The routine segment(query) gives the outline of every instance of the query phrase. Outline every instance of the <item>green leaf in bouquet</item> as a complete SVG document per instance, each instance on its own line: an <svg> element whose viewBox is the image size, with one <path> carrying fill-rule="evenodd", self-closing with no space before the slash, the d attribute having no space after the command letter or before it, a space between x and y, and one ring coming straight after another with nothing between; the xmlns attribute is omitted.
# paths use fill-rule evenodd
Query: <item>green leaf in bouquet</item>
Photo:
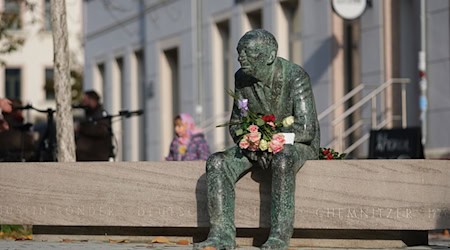
<svg viewBox="0 0 450 250"><path fill-rule="evenodd" d="M216 128L222 127L226 127L230 125L229 123L225 123L223 124L217 125Z"/></svg>
<svg viewBox="0 0 450 250"><path fill-rule="evenodd" d="M239 136L244 134L244 133L243 129L237 129L235 132L236 136Z"/></svg>
<svg viewBox="0 0 450 250"><path fill-rule="evenodd" d="M234 91L230 89L226 89L227 94L231 96L233 99L238 100L238 96L234 93Z"/></svg>
<svg viewBox="0 0 450 250"><path fill-rule="evenodd" d="M267 134L263 133L263 139L268 142L271 141L271 136L270 138Z"/></svg>
<svg viewBox="0 0 450 250"><path fill-rule="evenodd" d="M259 126L263 126L265 123L265 121L260 118L257 118L256 121L256 125Z"/></svg>

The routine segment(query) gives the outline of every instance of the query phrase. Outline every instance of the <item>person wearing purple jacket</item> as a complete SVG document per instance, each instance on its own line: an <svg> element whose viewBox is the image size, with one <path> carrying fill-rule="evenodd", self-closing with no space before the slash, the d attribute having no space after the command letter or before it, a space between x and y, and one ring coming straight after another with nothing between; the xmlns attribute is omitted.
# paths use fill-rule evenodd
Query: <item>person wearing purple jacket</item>
<svg viewBox="0 0 450 250"><path fill-rule="evenodd" d="M176 116L174 120L175 132L175 136L171 143L170 148L169 154L166 158L167 161L185 161L202 160L206 160L210 154L209 146L202 131L196 127L192 116L186 113L181 113L180 115Z"/></svg>

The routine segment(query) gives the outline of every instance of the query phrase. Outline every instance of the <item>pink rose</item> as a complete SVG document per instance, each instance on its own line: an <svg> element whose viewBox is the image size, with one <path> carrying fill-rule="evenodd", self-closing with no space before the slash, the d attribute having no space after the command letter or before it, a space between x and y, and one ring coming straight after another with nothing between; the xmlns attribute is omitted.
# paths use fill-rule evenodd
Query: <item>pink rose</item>
<svg viewBox="0 0 450 250"><path fill-rule="evenodd" d="M284 141L285 143L284 135L282 134L276 134L274 135L273 135L272 139L269 143L269 152L273 152L275 154L281 151L284 147Z"/></svg>
<svg viewBox="0 0 450 250"><path fill-rule="evenodd" d="M259 132L254 132L247 134L248 138L249 141L253 143L259 142L257 143L259 143L260 138L261 140L261 133Z"/></svg>
<svg viewBox="0 0 450 250"><path fill-rule="evenodd" d="M271 152L273 152L275 154L279 152L284 148L284 144L282 144L276 141L273 140L269 142L269 147L268 151Z"/></svg>
<svg viewBox="0 0 450 250"><path fill-rule="evenodd" d="M276 128L276 124L275 126L274 122L268 122L266 123L272 127L272 129L275 129Z"/></svg>
<svg viewBox="0 0 450 250"><path fill-rule="evenodd" d="M248 150L253 151L257 151L259 148L259 141L256 143L250 143L250 147L249 145Z"/></svg>
<svg viewBox="0 0 450 250"><path fill-rule="evenodd" d="M251 125L248 127L248 131L250 131L250 133L254 133L258 132L259 128L257 125Z"/></svg>
<svg viewBox="0 0 450 250"><path fill-rule="evenodd" d="M239 142L239 147L243 149L247 149L250 145L250 144L245 137Z"/></svg>
<svg viewBox="0 0 450 250"><path fill-rule="evenodd" d="M285 142L285 138L283 134L279 133L275 134L272 137L272 141L276 141L282 144L286 143Z"/></svg>

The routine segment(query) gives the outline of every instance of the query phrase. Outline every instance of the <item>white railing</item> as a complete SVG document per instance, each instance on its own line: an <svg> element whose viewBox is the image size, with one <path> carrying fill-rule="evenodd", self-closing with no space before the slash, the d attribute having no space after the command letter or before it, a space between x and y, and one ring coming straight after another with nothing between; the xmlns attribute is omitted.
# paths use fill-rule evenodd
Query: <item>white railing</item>
<svg viewBox="0 0 450 250"><path fill-rule="evenodd" d="M370 129L380 129L384 127L388 124L392 124L396 117L392 113L388 116L388 112L393 112L393 107L386 107L386 91L391 88L394 84L401 84L401 119L402 127L407 127L406 98L406 84L411 81L408 79L400 78L398 79L391 79L380 85L364 96L352 106L348 108L344 112L333 119L330 124L331 130L335 136L332 139L325 147L334 147L347 154L352 152L369 139L370 135L370 131L363 131L364 134L355 139L357 140L348 146L346 142L348 137L355 132L362 129L364 125L370 124ZM369 86L373 86L374 85L360 84L358 86L320 114L319 115L319 122L323 121L323 119L333 114L336 109L341 107L349 100L354 97ZM349 117L358 112L361 118L353 123L346 126L344 123ZM369 105L370 105L370 119L366 119L362 113L362 109ZM394 102L392 105L396 105Z"/></svg>

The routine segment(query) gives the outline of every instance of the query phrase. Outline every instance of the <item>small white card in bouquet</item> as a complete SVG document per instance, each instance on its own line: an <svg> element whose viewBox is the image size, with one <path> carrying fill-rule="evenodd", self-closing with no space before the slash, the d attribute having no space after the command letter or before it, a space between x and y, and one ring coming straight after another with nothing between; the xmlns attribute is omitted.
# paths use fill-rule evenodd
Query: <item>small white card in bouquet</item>
<svg viewBox="0 0 450 250"><path fill-rule="evenodd" d="M285 139L285 143L283 144L292 144L292 145L294 144L295 134L296 133L281 133L283 134Z"/></svg>

